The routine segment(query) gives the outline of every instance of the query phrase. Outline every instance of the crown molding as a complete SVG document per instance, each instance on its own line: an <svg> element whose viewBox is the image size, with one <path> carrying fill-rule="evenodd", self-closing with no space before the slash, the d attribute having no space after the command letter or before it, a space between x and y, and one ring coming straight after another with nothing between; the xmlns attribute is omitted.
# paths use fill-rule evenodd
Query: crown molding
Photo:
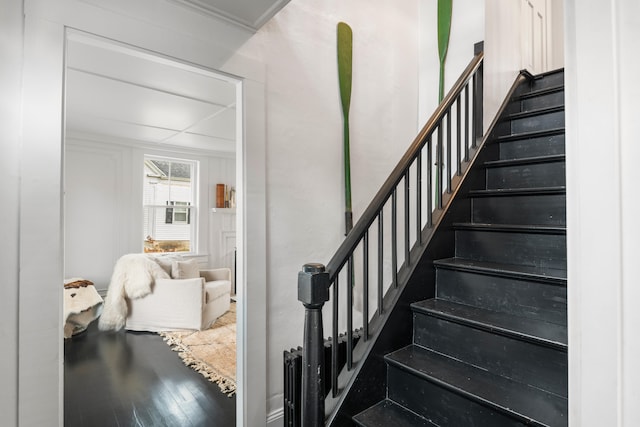
<svg viewBox="0 0 640 427"><path fill-rule="evenodd" d="M169 1L193 9L197 11L223 20L253 33L257 32L265 23L287 4L291 0L277 0L273 2L272 6L267 9L260 17L253 22L238 16L229 13L221 9L201 0L167 0Z"/></svg>

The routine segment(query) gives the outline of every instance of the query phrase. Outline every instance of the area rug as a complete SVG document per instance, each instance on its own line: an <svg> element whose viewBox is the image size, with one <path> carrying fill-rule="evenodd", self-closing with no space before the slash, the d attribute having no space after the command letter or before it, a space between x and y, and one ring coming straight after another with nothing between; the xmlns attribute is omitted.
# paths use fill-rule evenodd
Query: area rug
<svg viewBox="0 0 640 427"><path fill-rule="evenodd" d="M235 394L236 388L236 304L232 301L230 310L215 321L209 329L201 331L183 331L165 332L159 333L173 350L177 352L186 365L200 373L210 381L215 383L220 387L221 391L231 397Z"/></svg>

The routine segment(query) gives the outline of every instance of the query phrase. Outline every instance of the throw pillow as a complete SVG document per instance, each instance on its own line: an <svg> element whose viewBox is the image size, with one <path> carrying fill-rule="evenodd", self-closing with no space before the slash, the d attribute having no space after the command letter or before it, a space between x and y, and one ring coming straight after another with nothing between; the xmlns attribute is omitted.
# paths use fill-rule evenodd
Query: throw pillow
<svg viewBox="0 0 640 427"><path fill-rule="evenodd" d="M169 254L169 255L166 254L162 255L157 255L152 257L167 273L170 277L172 274L172 266L175 261L184 261L183 257L179 255Z"/></svg>
<svg viewBox="0 0 640 427"><path fill-rule="evenodd" d="M184 261L174 261L172 265L172 273L171 275L173 279L185 279L196 278L200 277L199 270L199 265L195 259Z"/></svg>

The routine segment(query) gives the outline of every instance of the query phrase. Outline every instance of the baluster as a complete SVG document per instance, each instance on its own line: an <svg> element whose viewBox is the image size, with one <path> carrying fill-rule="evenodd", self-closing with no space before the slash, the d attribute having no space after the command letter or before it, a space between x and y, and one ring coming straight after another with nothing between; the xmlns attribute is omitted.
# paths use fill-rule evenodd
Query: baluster
<svg viewBox="0 0 640 427"><path fill-rule="evenodd" d="M456 136L457 158L457 169L456 173L459 177L461 174L461 162L462 164L461 145L461 97L459 94L456 99Z"/></svg>
<svg viewBox="0 0 640 427"><path fill-rule="evenodd" d="M384 313L383 302L383 266L384 238L383 233L384 229L383 222L383 210L380 210L378 217L378 267L377 280L378 278L377 287L378 311L380 315Z"/></svg>
<svg viewBox="0 0 640 427"><path fill-rule="evenodd" d="M410 196L410 177L409 168L405 171L404 180L404 238L405 260L405 265L408 267L410 263Z"/></svg>
<svg viewBox="0 0 640 427"><path fill-rule="evenodd" d="M476 99L477 91L476 74L474 74L471 81L473 86L472 87L472 109L473 107L472 115L472 122L471 126L472 134L471 147L474 148L476 147L476 140L477 136L476 133L477 129L476 125L477 117L477 103Z"/></svg>
<svg viewBox="0 0 640 427"><path fill-rule="evenodd" d="M393 189L392 196L392 222L391 226L392 250L392 279L393 287L397 289L397 201L396 188Z"/></svg>
<svg viewBox="0 0 640 427"><path fill-rule="evenodd" d="M440 123L438 127L438 136L436 148L436 167L437 177L436 183L437 185L436 192L437 208L442 209L443 205L442 201L443 187L443 152L442 154L443 146L443 132L442 123Z"/></svg>
<svg viewBox="0 0 640 427"><path fill-rule="evenodd" d="M369 231L367 230L364 235L363 242L363 338L365 342L368 340L369 332L368 326L369 314L369 243Z"/></svg>
<svg viewBox="0 0 640 427"><path fill-rule="evenodd" d="M432 163L432 136L430 135L427 141L427 205L427 225L430 229L433 224L432 220L433 210L433 195L432 176L433 172Z"/></svg>
<svg viewBox="0 0 640 427"><path fill-rule="evenodd" d="M465 154L464 161L467 162L469 161L469 130L470 132L469 123L469 83L467 83L464 90L465 96Z"/></svg>
<svg viewBox="0 0 640 427"><path fill-rule="evenodd" d="M347 365L347 369L351 371L353 364L353 295L354 279L353 256L348 258L347 267L347 327L346 340L347 338L346 347L347 351L346 355Z"/></svg>
<svg viewBox="0 0 640 427"><path fill-rule="evenodd" d="M417 244L420 245L422 244L422 233L421 216L422 194L422 149L417 156L416 169L416 179L417 177L416 186L416 236Z"/></svg>
<svg viewBox="0 0 640 427"><path fill-rule="evenodd" d="M337 274L333 284L332 301L332 335L331 342L332 346L331 349L332 369L331 373L332 385L331 384L333 398L337 397L338 391L338 333L338 322L339 318L338 314L339 308L339 279Z"/></svg>
<svg viewBox="0 0 640 427"><path fill-rule="evenodd" d="M474 128L476 137L483 137L483 65L481 64L474 75L474 87L475 91L474 96L474 112L475 122ZM476 145L476 140L474 137L474 148Z"/></svg>
<svg viewBox="0 0 640 427"><path fill-rule="evenodd" d="M446 153L447 160L446 161L447 186L446 192L451 194L451 181L452 177L451 170L451 165L452 161L451 150L452 143L451 138L451 108L448 108L446 115L447 138Z"/></svg>
<svg viewBox="0 0 640 427"><path fill-rule="evenodd" d="M324 388L323 384L324 372L324 356L322 310L323 305L329 298L329 276L323 264L305 264L302 271L298 275L298 298L303 304L305 308L304 339L304 344L302 352L302 424L306 427L319 427L324 425Z"/></svg>

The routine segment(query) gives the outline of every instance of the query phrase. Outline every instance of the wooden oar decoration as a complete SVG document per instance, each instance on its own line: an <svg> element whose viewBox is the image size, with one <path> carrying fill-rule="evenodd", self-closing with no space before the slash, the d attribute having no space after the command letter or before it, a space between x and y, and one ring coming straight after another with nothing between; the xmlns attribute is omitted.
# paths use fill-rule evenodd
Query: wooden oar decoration
<svg viewBox="0 0 640 427"><path fill-rule="evenodd" d="M337 26L337 54L339 83L343 117L343 144L345 196L345 235L349 233L353 226L353 219L351 197L350 156L349 129L349 113L351 96L352 78L352 30L349 25L343 22L339 22Z"/></svg>
<svg viewBox="0 0 640 427"><path fill-rule="evenodd" d="M437 34L438 38L439 68L439 94L438 103L442 102L444 95L445 64L447 54L450 35L452 11L452 0L438 0L437 9ZM437 171L443 167L442 160L436 157L436 161ZM436 190L439 186L440 172L437 172L435 186ZM439 200L442 195L436 192L436 205L439 205ZM436 153L440 152L437 147ZM439 132L443 131L439 128Z"/></svg>
<svg viewBox="0 0 640 427"><path fill-rule="evenodd" d="M439 75L439 103L444 99L444 79L445 63L447 54L450 35L452 12L452 0L438 0L438 40L439 62L440 66Z"/></svg>

